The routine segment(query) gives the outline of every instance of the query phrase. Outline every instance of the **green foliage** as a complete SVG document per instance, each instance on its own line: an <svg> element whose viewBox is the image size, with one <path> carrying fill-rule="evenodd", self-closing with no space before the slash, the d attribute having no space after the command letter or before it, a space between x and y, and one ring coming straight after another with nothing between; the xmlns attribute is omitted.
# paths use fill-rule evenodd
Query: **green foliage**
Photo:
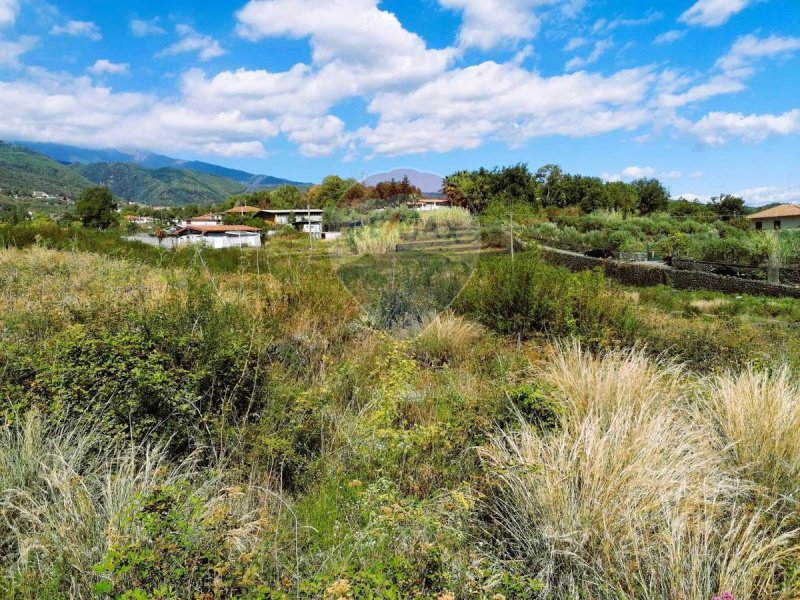
<svg viewBox="0 0 800 600"><path fill-rule="evenodd" d="M638 195L638 209L641 214L647 214L664 211L668 206L670 197L669 192L659 180L652 178L644 178L631 182Z"/></svg>
<svg viewBox="0 0 800 600"><path fill-rule="evenodd" d="M116 195L129 201L152 205L177 205L218 203L230 196L242 193L245 189L244 185L227 178L194 171L170 168L148 169L137 165L124 163L93 163L74 166L75 171L96 184L107 186Z"/></svg>
<svg viewBox="0 0 800 600"><path fill-rule="evenodd" d="M94 187L83 190L75 206L75 212L85 227L100 229L106 229L117 223L117 218L116 211L117 205L112 193L106 187Z"/></svg>
<svg viewBox="0 0 800 600"><path fill-rule="evenodd" d="M610 291L603 275L599 271L572 273L563 268L547 265L539 259L535 252L526 252L517 255L514 259L506 256L484 261L479 265L476 276L472 278L455 302L456 309L503 334L511 334L526 338L538 333L559 336L575 336L590 344L599 345L610 344L614 338L626 335L633 318L625 304Z"/></svg>
<svg viewBox="0 0 800 600"><path fill-rule="evenodd" d="M6 192L13 191L29 196L34 191L41 191L57 195L64 195L74 198L78 196L82 189L92 186L92 182L74 170L31 150L12 144L0 142L0 188Z"/></svg>

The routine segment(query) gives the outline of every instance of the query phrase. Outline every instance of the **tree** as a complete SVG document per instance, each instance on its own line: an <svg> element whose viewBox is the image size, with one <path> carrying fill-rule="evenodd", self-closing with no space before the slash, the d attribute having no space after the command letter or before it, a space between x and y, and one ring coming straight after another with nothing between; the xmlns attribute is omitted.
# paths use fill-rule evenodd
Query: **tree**
<svg viewBox="0 0 800 600"><path fill-rule="evenodd" d="M304 195L296 186L288 185L283 185L270 192L268 201L269 208L278 209L291 209L303 207L305 204Z"/></svg>
<svg viewBox="0 0 800 600"><path fill-rule="evenodd" d="M713 211L717 213L718 217L722 220L729 220L736 217L741 217L745 212L744 199L728 194L721 194L718 196L712 197L710 206Z"/></svg>
<svg viewBox="0 0 800 600"><path fill-rule="evenodd" d="M567 195L564 186L564 175L560 166L553 164L543 165L536 173L535 176L540 192L540 197L542 205L546 207L552 206L559 207L565 207L568 203Z"/></svg>
<svg viewBox="0 0 800 600"><path fill-rule="evenodd" d="M338 206L348 189L358 183L353 179L344 179L336 175L326 176L319 186L316 186L310 190L309 198L312 205L323 208L327 206Z"/></svg>
<svg viewBox="0 0 800 600"><path fill-rule="evenodd" d="M111 192L108 188L102 187L92 187L83 190L75 206L75 210L76 214L84 226L100 229L106 229L116 223L116 213L117 205Z"/></svg>
<svg viewBox="0 0 800 600"><path fill-rule="evenodd" d="M632 213L635 209L638 201L638 197L636 188L630 184L622 182L610 182L605 185L609 208L616 210L621 211L625 217Z"/></svg>
<svg viewBox="0 0 800 600"><path fill-rule="evenodd" d="M638 206L640 214L648 214L653 212L664 211L668 208L670 196L669 192L659 180L654 178L643 178L631 182L636 189L638 196Z"/></svg>

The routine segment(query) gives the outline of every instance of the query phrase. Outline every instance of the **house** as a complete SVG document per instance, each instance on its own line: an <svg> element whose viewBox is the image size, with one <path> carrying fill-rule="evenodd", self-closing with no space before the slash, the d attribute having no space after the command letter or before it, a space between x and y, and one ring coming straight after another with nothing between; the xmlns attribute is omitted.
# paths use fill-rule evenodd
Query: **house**
<svg viewBox="0 0 800 600"><path fill-rule="evenodd" d="M209 213L180 221L180 227L186 227L191 225L198 226L202 226L219 225L223 224L223 219L221 215Z"/></svg>
<svg viewBox="0 0 800 600"><path fill-rule="evenodd" d="M307 208L303 209L261 209L257 216L270 223L278 225L290 225L299 231L304 233L308 233L314 237L321 237L323 229L323 209L316 209Z"/></svg>
<svg viewBox="0 0 800 600"><path fill-rule="evenodd" d="M259 228L241 225L216 225L188 225L177 230L172 234L176 239L177 245L201 244L212 248L261 247L261 232Z"/></svg>
<svg viewBox="0 0 800 600"><path fill-rule="evenodd" d="M440 209L441 208L448 208L452 206L452 202L446 199L424 198L411 202L407 204L408 207L418 211L423 212Z"/></svg>
<svg viewBox="0 0 800 600"><path fill-rule="evenodd" d="M137 215L125 215L124 219L128 223L136 225L148 225L152 224L156 221L153 217Z"/></svg>
<svg viewBox="0 0 800 600"><path fill-rule="evenodd" d="M769 230L792 229L800 228L800 206L793 204L783 204L747 216L746 218L751 221L753 228L757 230Z"/></svg>

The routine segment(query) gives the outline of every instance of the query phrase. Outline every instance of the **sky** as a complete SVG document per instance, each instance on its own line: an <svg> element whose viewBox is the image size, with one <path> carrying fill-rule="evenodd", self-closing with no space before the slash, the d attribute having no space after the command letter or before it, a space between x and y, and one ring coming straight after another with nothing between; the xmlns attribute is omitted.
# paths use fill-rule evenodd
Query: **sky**
<svg viewBox="0 0 800 600"><path fill-rule="evenodd" d="M302 181L318 181L328 174L358 177L402 166L444 174L460 170L528 162L532 169L553 162L569 172L627 181L644 176L661 178L675 196L704 199L723 193L741 194L749 203L800 202L800 0L237 0L173 0L164 3L127 0L0 0L0 139L53 142L92 148L151 151Z"/></svg>

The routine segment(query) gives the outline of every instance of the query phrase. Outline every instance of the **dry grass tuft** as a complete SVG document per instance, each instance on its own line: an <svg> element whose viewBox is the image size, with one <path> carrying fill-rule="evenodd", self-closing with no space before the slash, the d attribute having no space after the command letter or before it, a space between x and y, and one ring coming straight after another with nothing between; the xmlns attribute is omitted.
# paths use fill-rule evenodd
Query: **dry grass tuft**
<svg viewBox="0 0 800 600"><path fill-rule="evenodd" d="M481 336L483 331L479 325L455 314L450 311L435 315L424 327L414 343L415 353L419 359L433 365L456 362L463 359L468 355Z"/></svg>
<svg viewBox="0 0 800 600"><path fill-rule="evenodd" d="M635 351L613 352L597 359L576 345L559 347L544 375L572 400L566 426L558 433L543 436L529 426L496 435L481 454L496 476L496 491L488 503L503 540L546 584L546 598L675 598L705 600L727 589L738 598L773 598L784 565L800 553L800 532L786 527L770 503L753 506L749 501L757 491L721 450L706 422L687 410L685 399L694 389L676 365L659 366ZM783 381L774 389L788 395ZM734 393L716 394L718 398L734 398ZM757 451L744 460L759 460ZM750 380L738 384L749 390ZM771 393L763 383L758 389Z"/></svg>
<svg viewBox="0 0 800 600"><path fill-rule="evenodd" d="M702 407L701 416L706 419L709 428L727 449L736 465L750 478L775 493L786 496L795 496L800 488L800 387L786 368L773 372L756 371L751 368L740 373L721 375L707 380L700 401Z"/></svg>

